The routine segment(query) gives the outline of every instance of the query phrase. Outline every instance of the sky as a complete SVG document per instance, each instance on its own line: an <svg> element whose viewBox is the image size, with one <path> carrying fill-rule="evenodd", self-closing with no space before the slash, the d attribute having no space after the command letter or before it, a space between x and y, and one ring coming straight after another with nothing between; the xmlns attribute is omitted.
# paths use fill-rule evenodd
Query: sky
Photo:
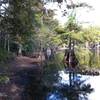
<svg viewBox="0 0 100 100"><path fill-rule="evenodd" d="M92 26L100 26L100 12L99 14L100 10L100 0L72 0L75 2L73 3L80 2L84 2L90 5L91 6L93 7L91 9L86 7L84 8L79 8L75 10L76 14L76 18L79 23L85 26L91 25ZM61 8L59 7L57 3L53 4L54 3L50 3L44 6L49 9L50 8L51 9L55 9L55 14L57 14L53 17L59 20L60 24L62 24L62 25L67 21L67 17L72 11L67 9L67 16L66 16L62 16L62 13L64 9L66 9L65 5L66 6L65 2L63 2ZM70 4L70 1L66 2L69 4Z"/></svg>
<svg viewBox="0 0 100 100"><path fill-rule="evenodd" d="M76 14L76 18L78 22L79 23L85 26L91 25L92 26L100 26L100 0L71 0L75 3L80 2L84 2L88 4L94 8L90 9L85 7L86 8L79 8L75 10ZM59 7L57 2L56 1L54 5L54 3L49 3L46 5L44 6L48 9L52 9L55 10L55 14L56 14L54 17L54 18L59 20L60 24L63 25L66 21L67 23L68 18L67 18L69 14L73 11L66 9L66 5L65 2L63 2L61 8ZM65 8L67 11L67 16L62 16L62 12L64 11ZM70 4L70 0L67 0L67 3Z"/></svg>

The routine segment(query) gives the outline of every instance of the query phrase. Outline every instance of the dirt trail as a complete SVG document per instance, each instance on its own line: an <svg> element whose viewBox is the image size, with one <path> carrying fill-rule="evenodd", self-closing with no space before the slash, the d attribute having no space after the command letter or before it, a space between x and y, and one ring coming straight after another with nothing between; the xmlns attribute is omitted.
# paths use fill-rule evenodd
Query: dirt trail
<svg viewBox="0 0 100 100"><path fill-rule="evenodd" d="M20 57L17 57L10 62L9 65L10 67L8 71L11 75L10 74L8 82L4 84L0 84L0 100L33 100L28 98L29 97L29 93L28 95L26 88L31 86L29 85L33 83L32 82L36 83L35 85L41 80L42 74L42 69L43 71L41 64L39 64L33 63L33 58L31 58L23 56L18 56ZM35 88L39 88L37 87L39 86L35 87ZM33 85L32 87L34 87Z"/></svg>

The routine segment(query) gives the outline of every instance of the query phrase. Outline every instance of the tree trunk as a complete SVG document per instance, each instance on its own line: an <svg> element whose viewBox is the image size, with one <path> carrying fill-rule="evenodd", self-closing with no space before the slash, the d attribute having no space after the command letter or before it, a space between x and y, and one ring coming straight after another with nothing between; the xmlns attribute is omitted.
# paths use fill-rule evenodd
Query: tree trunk
<svg viewBox="0 0 100 100"><path fill-rule="evenodd" d="M97 62L99 65L99 58L100 54L99 47L99 41L97 44L97 49L96 47L97 51Z"/></svg>
<svg viewBox="0 0 100 100"><path fill-rule="evenodd" d="M18 55L21 56L22 54L22 45L23 44L19 43Z"/></svg>
<svg viewBox="0 0 100 100"><path fill-rule="evenodd" d="M69 69L71 69L71 65L70 61L71 59L70 60L71 54L71 41L72 43L71 38L69 38L69 63L68 61L69 65L69 67L68 65ZM69 72L69 82L70 86L72 86L72 82L71 75L72 74L71 70Z"/></svg>
<svg viewBox="0 0 100 100"><path fill-rule="evenodd" d="M8 43L7 50L9 53L10 49L9 39L10 41L9 37L10 37L8 33L8 38L7 36L8 39Z"/></svg>
<svg viewBox="0 0 100 100"><path fill-rule="evenodd" d="M4 42L4 49L6 49L7 45L6 41L7 43L7 37L5 35Z"/></svg>

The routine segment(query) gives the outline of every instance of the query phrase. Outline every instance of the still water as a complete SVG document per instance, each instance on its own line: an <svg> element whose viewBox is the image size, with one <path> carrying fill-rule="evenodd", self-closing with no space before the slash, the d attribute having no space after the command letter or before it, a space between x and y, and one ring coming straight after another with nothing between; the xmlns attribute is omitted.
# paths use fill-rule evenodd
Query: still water
<svg viewBox="0 0 100 100"><path fill-rule="evenodd" d="M58 72L59 74L59 78L60 76L58 83L54 84L57 88L61 88L60 89L56 89L52 92L48 93L46 100L100 100L99 98L100 84L100 76L95 76L85 75L81 75L79 74L74 78L73 83L73 84L70 88L69 83L69 77L68 73L65 73L64 71L60 71ZM78 85L81 85L79 86L75 85L75 82L78 82ZM64 92L68 93L68 95L64 96ZM88 89L84 88L86 85ZM65 89L67 91L64 91ZM73 96L73 98L70 97ZM61 91L62 89L63 91ZM74 97L75 95L75 99Z"/></svg>

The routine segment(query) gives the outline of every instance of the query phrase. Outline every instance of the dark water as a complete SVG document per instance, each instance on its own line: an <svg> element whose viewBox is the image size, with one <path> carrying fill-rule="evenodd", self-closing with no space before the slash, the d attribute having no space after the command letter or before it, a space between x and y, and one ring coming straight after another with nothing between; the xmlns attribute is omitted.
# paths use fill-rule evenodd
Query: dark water
<svg viewBox="0 0 100 100"><path fill-rule="evenodd" d="M71 85L69 84L70 82L69 83L63 84L65 83L61 83L59 82L63 79L62 78L60 79L59 77L61 76L58 76L58 82L59 83L55 83L50 86L51 85L45 85L43 80L42 82L42 76L41 79L37 79L37 76L39 75L35 75L36 73L33 75L33 72L29 70L29 71L26 72L26 74L22 74L21 72L20 77L21 77L20 84L22 84L26 87L23 89L25 89L22 94L22 100L88 100L87 94L90 94L93 90L93 89L90 84L85 84L85 81L88 81L86 80L81 80L81 77L77 76L75 76L75 77L71 79L71 81L72 82ZM69 79L68 81L70 81Z"/></svg>
<svg viewBox="0 0 100 100"><path fill-rule="evenodd" d="M55 85L54 84L53 92L48 93L47 98L46 100L88 100L88 95L86 94L91 94L89 93L93 92L93 89L90 84L87 84L84 82L88 81L84 79L83 81L80 76L76 75L78 76L75 76L74 79L71 75L72 79L70 81L70 79L66 81L65 81L62 79L60 79L58 83ZM67 74L68 78L67 76L68 79L70 75ZM71 85L70 83L71 81Z"/></svg>
<svg viewBox="0 0 100 100"><path fill-rule="evenodd" d="M85 84L85 81L87 80L81 80L81 77L77 76L76 78L75 76L75 81L72 77L71 83L72 82L71 86L67 81L65 85L65 83L61 83L62 79L59 74L59 76L57 76L58 82L54 82L54 84L49 85L44 83L47 80L43 80L43 78L42 74L37 71L33 72L35 71L31 69L23 69L25 70L16 71L14 79L16 80L10 80L18 86L22 88L23 88L23 89L20 94L19 94L21 98L20 100L88 100L87 94L92 92L93 90L90 84ZM13 100L19 100L17 99L10 99ZM69 79L68 81L70 81Z"/></svg>

